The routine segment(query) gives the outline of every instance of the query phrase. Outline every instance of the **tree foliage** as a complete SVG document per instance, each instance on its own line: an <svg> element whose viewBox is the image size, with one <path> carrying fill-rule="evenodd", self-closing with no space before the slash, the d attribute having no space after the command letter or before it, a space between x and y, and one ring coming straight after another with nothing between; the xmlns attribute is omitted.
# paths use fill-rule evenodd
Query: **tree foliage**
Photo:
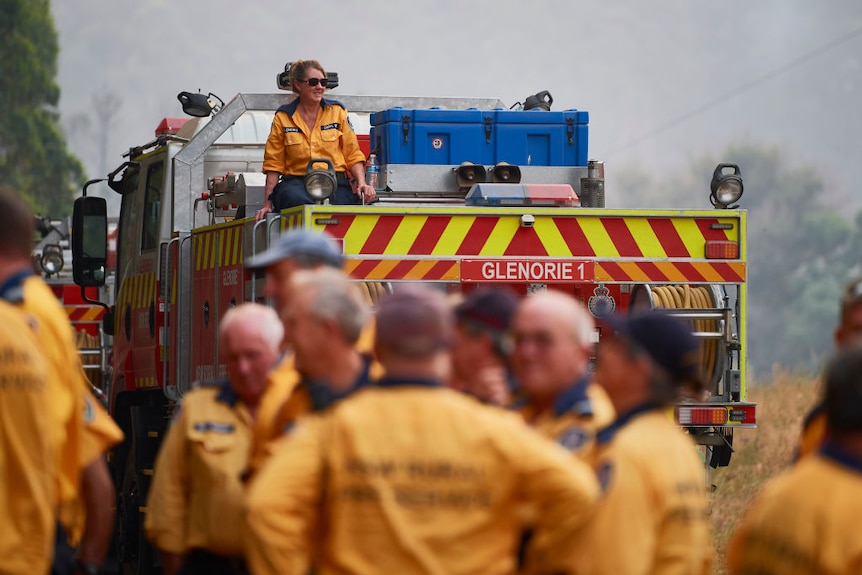
<svg viewBox="0 0 862 575"><path fill-rule="evenodd" d="M643 198L650 207L707 208L708 184L715 167L720 161L738 163L744 179L745 192L739 204L748 211L748 301L747 334L749 366L761 374L779 365L789 369L816 370L833 347L832 336L838 317L838 303L842 287L848 281L862 275L862 213L842 213L829 205L824 181L812 168L789 164L778 149L748 144L730 146L721 156L698 159L684 174L661 181L650 180L634 170L623 177L622 196Z"/></svg>
<svg viewBox="0 0 862 575"><path fill-rule="evenodd" d="M0 0L0 81L0 181L30 200L37 210L57 218L69 214L76 187L83 180L83 169L79 161L68 151L59 123L57 108L59 97L59 88L56 82L58 43L48 0Z"/></svg>

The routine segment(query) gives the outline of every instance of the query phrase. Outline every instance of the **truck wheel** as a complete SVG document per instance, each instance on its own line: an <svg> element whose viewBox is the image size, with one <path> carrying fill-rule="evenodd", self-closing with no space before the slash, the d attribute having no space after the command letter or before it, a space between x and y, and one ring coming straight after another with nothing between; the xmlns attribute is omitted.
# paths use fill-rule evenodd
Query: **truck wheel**
<svg viewBox="0 0 862 575"><path fill-rule="evenodd" d="M141 486L135 466L134 448L127 455L117 500L117 523L116 544L118 552L119 571L120 575L155 575L161 571L153 567L155 554L153 549L145 537L144 524L144 515L141 509L145 504L141 494Z"/></svg>

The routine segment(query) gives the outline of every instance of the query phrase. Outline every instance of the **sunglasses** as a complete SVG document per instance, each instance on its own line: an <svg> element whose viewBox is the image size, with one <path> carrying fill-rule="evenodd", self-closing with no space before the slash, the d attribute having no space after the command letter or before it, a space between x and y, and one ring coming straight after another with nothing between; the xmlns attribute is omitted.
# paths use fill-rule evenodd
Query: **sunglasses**
<svg viewBox="0 0 862 575"><path fill-rule="evenodd" d="M324 78L320 79L315 77L305 80L299 80L299 81L307 84L308 86L313 87L317 86L319 84L325 88L328 86L329 82L328 78Z"/></svg>

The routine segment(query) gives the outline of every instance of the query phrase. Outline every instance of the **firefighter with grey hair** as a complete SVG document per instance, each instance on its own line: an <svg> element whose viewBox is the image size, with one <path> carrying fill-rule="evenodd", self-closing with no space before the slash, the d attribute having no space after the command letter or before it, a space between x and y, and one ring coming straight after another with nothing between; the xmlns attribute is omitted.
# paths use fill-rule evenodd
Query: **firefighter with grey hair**
<svg viewBox="0 0 862 575"><path fill-rule="evenodd" d="M445 386L450 374L453 314L442 292L407 285L382 299L376 313L375 352L387 375L316 416L302 418L265 465L249 489L247 556L254 574L305 575L309 554L318 573L511 573L515 571L518 502L530 502L541 511L527 557L529 573L564 573L570 547L590 516L597 493L597 482L588 466L528 429L517 415L481 403Z"/></svg>

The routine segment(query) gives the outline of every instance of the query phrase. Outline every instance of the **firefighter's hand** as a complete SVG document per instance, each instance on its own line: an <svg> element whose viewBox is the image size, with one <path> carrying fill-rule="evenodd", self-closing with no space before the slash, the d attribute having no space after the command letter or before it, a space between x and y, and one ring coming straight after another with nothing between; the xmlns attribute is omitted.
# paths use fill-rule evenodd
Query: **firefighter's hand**
<svg viewBox="0 0 862 575"><path fill-rule="evenodd" d="M491 405L503 407L508 406L511 400L508 382L505 369L497 367L486 367L480 371L470 383L470 392L482 402Z"/></svg>
<svg viewBox="0 0 862 575"><path fill-rule="evenodd" d="M365 196L364 197L365 203L369 203L374 200L376 196L376 192L374 188L367 184L358 185L356 193L361 197Z"/></svg>
<svg viewBox="0 0 862 575"><path fill-rule="evenodd" d="M272 205L267 204L256 213L255 217L255 221L259 221L265 218L267 214L272 212Z"/></svg>

